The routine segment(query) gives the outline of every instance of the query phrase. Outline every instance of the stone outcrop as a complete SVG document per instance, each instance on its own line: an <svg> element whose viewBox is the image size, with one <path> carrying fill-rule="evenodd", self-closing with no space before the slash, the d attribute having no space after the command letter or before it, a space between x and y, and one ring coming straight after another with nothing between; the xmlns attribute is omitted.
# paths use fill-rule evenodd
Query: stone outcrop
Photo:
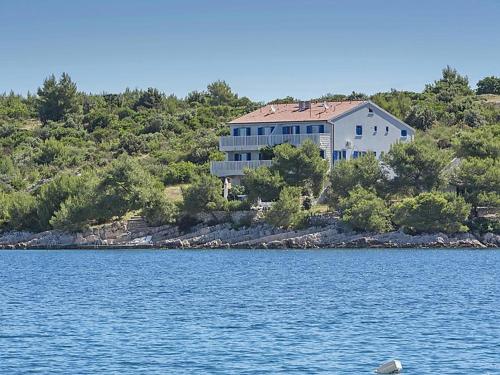
<svg viewBox="0 0 500 375"><path fill-rule="evenodd" d="M127 221L116 222L90 228L80 233L73 234L54 230L39 233L15 232L0 234L0 248L8 249L15 248L68 248L72 247L93 248L124 248L129 247L139 248L150 247L173 248L260 248L280 249L285 248L450 248L475 248L500 247L500 236L489 232L479 237L469 233L449 235L443 233L425 234L413 236L400 231L385 233L357 233L348 230L341 225L336 217L329 215L323 215L312 218L309 228L298 230L286 230L272 227L243 212L238 214L226 221L222 214L217 217L207 218L186 232L181 232L178 227L169 225L157 227L150 227L140 218L133 218ZM242 226L241 223L253 221L251 226Z"/></svg>

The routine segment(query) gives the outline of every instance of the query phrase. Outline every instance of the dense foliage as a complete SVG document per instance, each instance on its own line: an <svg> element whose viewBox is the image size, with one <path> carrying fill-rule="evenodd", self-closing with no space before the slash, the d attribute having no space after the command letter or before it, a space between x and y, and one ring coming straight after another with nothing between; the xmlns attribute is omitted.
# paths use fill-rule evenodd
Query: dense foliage
<svg viewBox="0 0 500 375"><path fill-rule="evenodd" d="M420 93L393 90L373 95L370 99L419 130L415 143L397 143L380 163L371 155L336 164L328 179L328 167L316 146L308 142L299 147L284 144L265 151L275 161L272 167L245 172L241 188L235 188L228 197L233 200L240 194L248 194L248 204L222 199L222 181L209 175L209 161L225 159L218 149L218 137L229 133L227 121L258 108L261 104L235 94L224 81L213 82L205 91L190 92L185 99L165 94L154 88L116 93L91 94L80 92L68 74L48 77L34 95L2 94L0 100L0 229L45 230L54 228L74 230L130 215L143 215L150 224L157 225L178 221L179 213L241 208L258 199L278 201L268 216L268 221L283 227L297 226L303 218L303 205L309 208L328 182L330 186L329 203L332 210L340 210L345 221L358 230L387 231L391 224L415 230L462 230L464 224L477 228L498 228L497 222L475 219L481 206L498 207L500 200L500 110L494 95L498 93L498 77L487 77L479 82L475 92L466 78L447 66L441 78L430 84ZM415 209L418 205L450 217L454 223L443 222L438 228L413 225L423 211ZM368 98L365 94L353 92L349 95L325 94L319 100L346 100ZM183 183L182 202L172 201L164 191ZM456 200L439 195L441 191L455 191L466 201ZM279 103L294 102L295 98L288 97L273 101ZM463 214L470 205L473 209L464 218Z"/></svg>

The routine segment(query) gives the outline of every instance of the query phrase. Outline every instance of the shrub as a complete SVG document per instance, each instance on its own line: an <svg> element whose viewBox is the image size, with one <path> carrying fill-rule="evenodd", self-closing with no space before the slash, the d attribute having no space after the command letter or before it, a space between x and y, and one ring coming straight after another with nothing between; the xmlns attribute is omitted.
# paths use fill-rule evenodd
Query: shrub
<svg viewBox="0 0 500 375"><path fill-rule="evenodd" d="M286 187L279 193L279 198L272 206L270 210L266 213L265 218L266 222L276 227L291 228L297 227L301 225L305 217L301 205L301 189L296 187Z"/></svg>
<svg viewBox="0 0 500 375"><path fill-rule="evenodd" d="M182 193L184 202L184 210L190 214L195 214L199 212L217 210L221 210L225 208L226 201L222 195L223 189L222 181L217 177L210 175L201 175L195 179L191 185L182 189Z"/></svg>
<svg viewBox="0 0 500 375"><path fill-rule="evenodd" d="M273 159L274 163L271 167L271 171L277 171L288 185L302 187L311 190L314 195L318 196L322 191L329 167L328 162L321 157L319 147L309 140L297 148L287 143L279 145L274 148L275 157Z"/></svg>
<svg viewBox="0 0 500 375"><path fill-rule="evenodd" d="M67 174L61 174L48 183L42 186L38 195L37 212L39 225L42 230L50 229L50 220L56 211L57 212L60 208L62 203L71 195L76 195L81 188L82 188L83 182L80 177Z"/></svg>
<svg viewBox="0 0 500 375"><path fill-rule="evenodd" d="M272 171L266 167L260 167L255 169L246 169L244 172L244 176L241 182L247 193L247 199L252 202L256 202L258 198L264 201L273 201L277 200L281 191L285 185L283 178L276 171Z"/></svg>
<svg viewBox="0 0 500 375"><path fill-rule="evenodd" d="M197 171L197 165L191 162L182 161L170 164L166 167L165 172L163 176L163 182L166 184L173 184L186 183L190 181L195 175Z"/></svg>
<svg viewBox="0 0 500 375"><path fill-rule="evenodd" d="M36 199L28 193L22 192L15 192L8 195L5 200L8 207L4 220L8 222L7 226L9 229L37 231L39 229L38 226L36 211Z"/></svg>
<svg viewBox="0 0 500 375"><path fill-rule="evenodd" d="M356 230L382 233L391 230L390 212L384 201L371 191L358 186L350 191L346 197L340 198L339 205L341 212L341 220L349 225Z"/></svg>
<svg viewBox="0 0 500 375"><path fill-rule="evenodd" d="M411 197L404 199L393 206L393 221L400 226L412 233L421 233L444 232L449 233L462 232L468 229L464 224L468 217L471 207L463 198L449 193L431 192L422 193L415 197Z"/></svg>
<svg viewBox="0 0 500 375"><path fill-rule="evenodd" d="M330 178L331 186L329 196L329 206L336 207L340 198L345 197L358 185L370 190L381 191L384 183L387 182L385 174L382 169L380 163L373 154L368 154L359 158L349 160L341 161L335 164L331 172Z"/></svg>
<svg viewBox="0 0 500 375"><path fill-rule="evenodd" d="M450 159L448 152L439 149L433 141L427 138L417 138L415 141L407 143L397 143L393 145L388 153L384 156L383 161L394 171L395 176L391 183L394 192L405 192L407 193L429 191L444 184L443 171L448 164Z"/></svg>
<svg viewBox="0 0 500 375"><path fill-rule="evenodd" d="M142 203L142 213L147 223L153 226L158 226L173 223L177 216L177 209L176 205L167 199L162 190L156 189L149 191L141 197Z"/></svg>

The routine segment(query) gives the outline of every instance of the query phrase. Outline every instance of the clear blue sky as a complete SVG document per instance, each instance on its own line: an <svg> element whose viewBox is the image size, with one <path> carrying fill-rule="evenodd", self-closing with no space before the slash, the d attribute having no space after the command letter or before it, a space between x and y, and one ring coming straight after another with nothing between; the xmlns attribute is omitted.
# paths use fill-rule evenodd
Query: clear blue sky
<svg viewBox="0 0 500 375"><path fill-rule="evenodd" d="M183 96L193 90L201 90L216 79L225 79L236 92L256 100L265 100L290 95L304 99L319 96L327 92L348 93L354 90L370 94L392 88L421 91L426 83L438 78L443 67L449 64L468 76L474 87L478 79L488 75L500 75L500 0L352 0L333 1L257 0L198 0L161 1L145 0L74 0L1 0L0 5L0 92L12 90L22 93L35 90L50 73L68 72L81 90L95 92L118 92L127 88L156 87L163 91Z"/></svg>

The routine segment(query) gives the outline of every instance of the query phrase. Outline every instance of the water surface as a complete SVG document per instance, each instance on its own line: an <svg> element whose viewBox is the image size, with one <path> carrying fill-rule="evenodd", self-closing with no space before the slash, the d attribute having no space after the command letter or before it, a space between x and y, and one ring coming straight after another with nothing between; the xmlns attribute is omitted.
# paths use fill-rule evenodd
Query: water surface
<svg viewBox="0 0 500 375"><path fill-rule="evenodd" d="M348 250L264 251L247 250L179 251L166 250L76 251L0 251L0 374L46 373L55 374L206 374L246 374L279 373L370 374L380 362L393 358L402 359L405 374L500 374L500 343L499 252L472 250Z"/></svg>

